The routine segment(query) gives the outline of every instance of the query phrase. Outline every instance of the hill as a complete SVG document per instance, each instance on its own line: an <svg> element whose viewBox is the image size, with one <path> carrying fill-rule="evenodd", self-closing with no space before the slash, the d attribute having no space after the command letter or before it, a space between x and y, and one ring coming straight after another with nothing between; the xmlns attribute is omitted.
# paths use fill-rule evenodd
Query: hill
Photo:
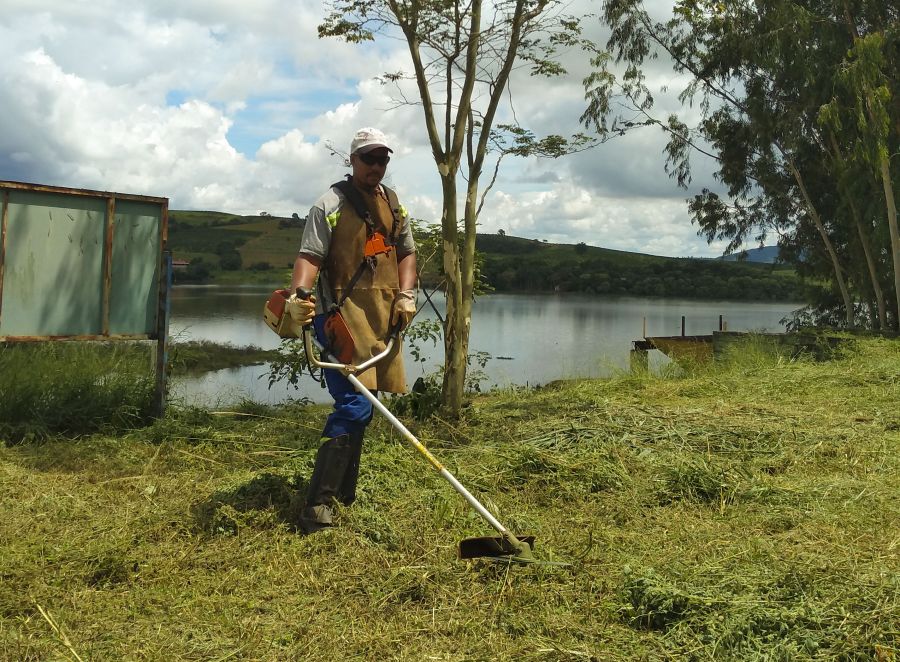
<svg viewBox="0 0 900 662"><path fill-rule="evenodd" d="M805 296L804 286L790 267L743 262L728 262L712 259L663 257L601 248L585 245L554 244L502 235L478 235L476 246L484 257L482 273L486 282L499 291L547 291L684 298L750 300L803 300Z"/></svg>
<svg viewBox="0 0 900 662"><path fill-rule="evenodd" d="M780 250L778 246L764 246L762 247L747 249L718 258L727 261L743 261L759 263L774 264L778 258Z"/></svg>
<svg viewBox="0 0 900 662"><path fill-rule="evenodd" d="M737 262L710 259L661 257L578 244L554 244L506 235L479 234L475 245L482 256L481 277L488 288L501 292L560 292L711 299L802 301L805 297L804 286L789 267L743 261ZM177 274L178 282L202 281L279 283L287 279L286 272L293 265L305 219L264 216L241 216L215 212L170 211L169 245L176 259L192 260L193 271ZM437 261L423 269L423 283L431 286L440 280Z"/></svg>

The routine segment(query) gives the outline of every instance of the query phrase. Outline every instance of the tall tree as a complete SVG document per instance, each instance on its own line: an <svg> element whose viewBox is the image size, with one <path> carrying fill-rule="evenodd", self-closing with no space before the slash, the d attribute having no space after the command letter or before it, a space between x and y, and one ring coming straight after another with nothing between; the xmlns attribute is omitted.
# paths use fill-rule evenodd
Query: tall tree
<svg viewBox="0 0 900 662"><path fill-rule="evenodd" d="M829 129L820 122L820 109L830 100L855 38L847 31L847 15L856 29L878 30L880 26L896 26L896 10L872 0L678 0L671 19L665 22L653 20L639 0L606 0L603 17L613 30L608 47L627 68L623 79L630 82L633 106L649 117L653 101L640 69L659 53L671 58L675 70L689 79L680 97L683 102L699 102L701 120L691 128L674 115L665 122L653 120L671 134L666 150L667 170L682 183L690 180L690 152L706 144L719 162L717 176L727 187L729 203L708 190L689 203L701 233L712 239L728 238L733 248L752 236L760 240L774 230L784 243L807 242L794 255L815 265L828 264L827 274L839 294L846 324L853 324L860 291L877 293L880 287L879 262L866 243L875 237L866 219L853 231L852 219L862 206L859 199L843 199L833 193L837 187L845 198L854 189L837 184L840 168L833 167L839 154L830 143ZM870 56L866 91L878 90L862 114L870 124L878 118L882 145L886 143L891 105L884 80L891 67ZM589 104L583 119L590 124L605 120L609 113L609 64L598 59L598 73L586 81ZM858 89L856 96L863 104L867 92ZM812 229L818 246L808 241ZM839 147L849 150L838 135ZM886 201L891 186L884 184ZM865 12L849 13L862 6Z"/></svg>
<svg viewBox="0 0 900 662"><path fill-rule="evenodd" d="M557 47L574 42L579 32L578 22L560 14L558 0L503 0L486 4L481 0L336 0L319 31L320 36L340 37L354 43L374 39L376 32L402 37L407 43L425 126L442 187L442 251L447 310L444 332L445 359L442 392L445 409L457 415L463 403L474 287L476 224L485 196L496 178L500 160L505 154L557 156L587 146L591 141L581 134L568 140L556 135L538 140L530 132L514 124L499 124L502 104L507 101L509 80L517 66L529 66L534 75L555 76L565 72L554 59ZM479 188L493 156L492 178L482 192ZM402 81L404 74L390 74L388 80Z"/></svg>
<svg viewBox="0 0 900 662"><path fill-rule="evenodd" d="M822 107L821 122L839 132L844 126L856 136L853 147L855 155L871 167L883 190L885 216L889 230L896 302L896 311L900 312L900 238L890 156L892 148L897 149L898 137L895 132L892 140L891 110L897 106L891 88L892 78L895 86L898 72L887 52L889 41L883 30L860 36L860 21L853 16L848 1L844 0L844 21L853 43L835 76L835 84L850 93L851 103L845 104L834 98ZM894 25L894 34L890 36L894 50L900 37L900 26ZM867 19L862 25L872 26ZM900 121L900 113L893 120ZM834 150L840 149L835 143Z"/></svg>

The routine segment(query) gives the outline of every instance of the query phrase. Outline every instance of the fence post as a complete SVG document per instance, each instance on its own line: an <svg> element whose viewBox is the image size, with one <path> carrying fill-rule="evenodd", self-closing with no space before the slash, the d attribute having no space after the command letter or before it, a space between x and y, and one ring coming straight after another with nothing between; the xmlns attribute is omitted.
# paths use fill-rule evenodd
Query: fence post
<svg viewBox="0 0 900 662"><path fill-rule="evenodd" d="M165 412L166 394L167 389L168 339L170 300L170 295L172 284L172 255L170 251L164 251L162 255L157 321L156 382L156 387L153 411L153 417L162 418Z"/></svg>

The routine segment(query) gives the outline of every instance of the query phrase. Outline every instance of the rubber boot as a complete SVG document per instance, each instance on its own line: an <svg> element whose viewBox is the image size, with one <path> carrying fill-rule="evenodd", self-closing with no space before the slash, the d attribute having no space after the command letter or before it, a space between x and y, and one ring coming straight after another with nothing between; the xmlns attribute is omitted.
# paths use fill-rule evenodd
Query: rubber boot
<svg viewBox="0 0 900 662"><path fill-rule="evenodd" d="M300 526L304 532L311 533L332 525L332 502L336 499L340 499L340 491L351 457L350 435L342 435L322 442L317 453L314 469L311 477L307 495L306 505L300 517Z"/></svg>
<svg viewBox="0 0 900 662"><path fill-rule="evenodd" d="M356 498L356 489L359 472L364 433L364 428L349 434L349 461L339 490L338 499L342 504L348 506L354 502Z"/></svg>

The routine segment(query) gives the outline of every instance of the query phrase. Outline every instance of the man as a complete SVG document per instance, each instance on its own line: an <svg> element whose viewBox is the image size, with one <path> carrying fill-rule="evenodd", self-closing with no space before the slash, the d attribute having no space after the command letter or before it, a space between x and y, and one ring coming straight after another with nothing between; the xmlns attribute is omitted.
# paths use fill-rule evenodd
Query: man
<svg viewBox="0 0 900 662"><path fill-rule="evenodd" d="M384 350L390 330L408 324L415 312L416 250L407 215L392 191L381 185L392 151L384 134L376 128L361 128L353 137L350 148L351 178L332 186L311 208L293 270L291 292L300 287L311 290L318 275L315 297L307 301L292 295L286 308L298 325L313 323L317 339L331 349L342 342L352 350L352 364L358 364ZM372 417L372 406L338 370L324 370L326 383L335 405L325 424L301 520L302 529L309 533L331 525L335 500L347 506L354 501L364 432ZM399 343L395 343L392 353L376 365L356 375L369 390L402 393L407 391ZM339 331L348 329L353 341L347 343L347 335Z"/></svg>

